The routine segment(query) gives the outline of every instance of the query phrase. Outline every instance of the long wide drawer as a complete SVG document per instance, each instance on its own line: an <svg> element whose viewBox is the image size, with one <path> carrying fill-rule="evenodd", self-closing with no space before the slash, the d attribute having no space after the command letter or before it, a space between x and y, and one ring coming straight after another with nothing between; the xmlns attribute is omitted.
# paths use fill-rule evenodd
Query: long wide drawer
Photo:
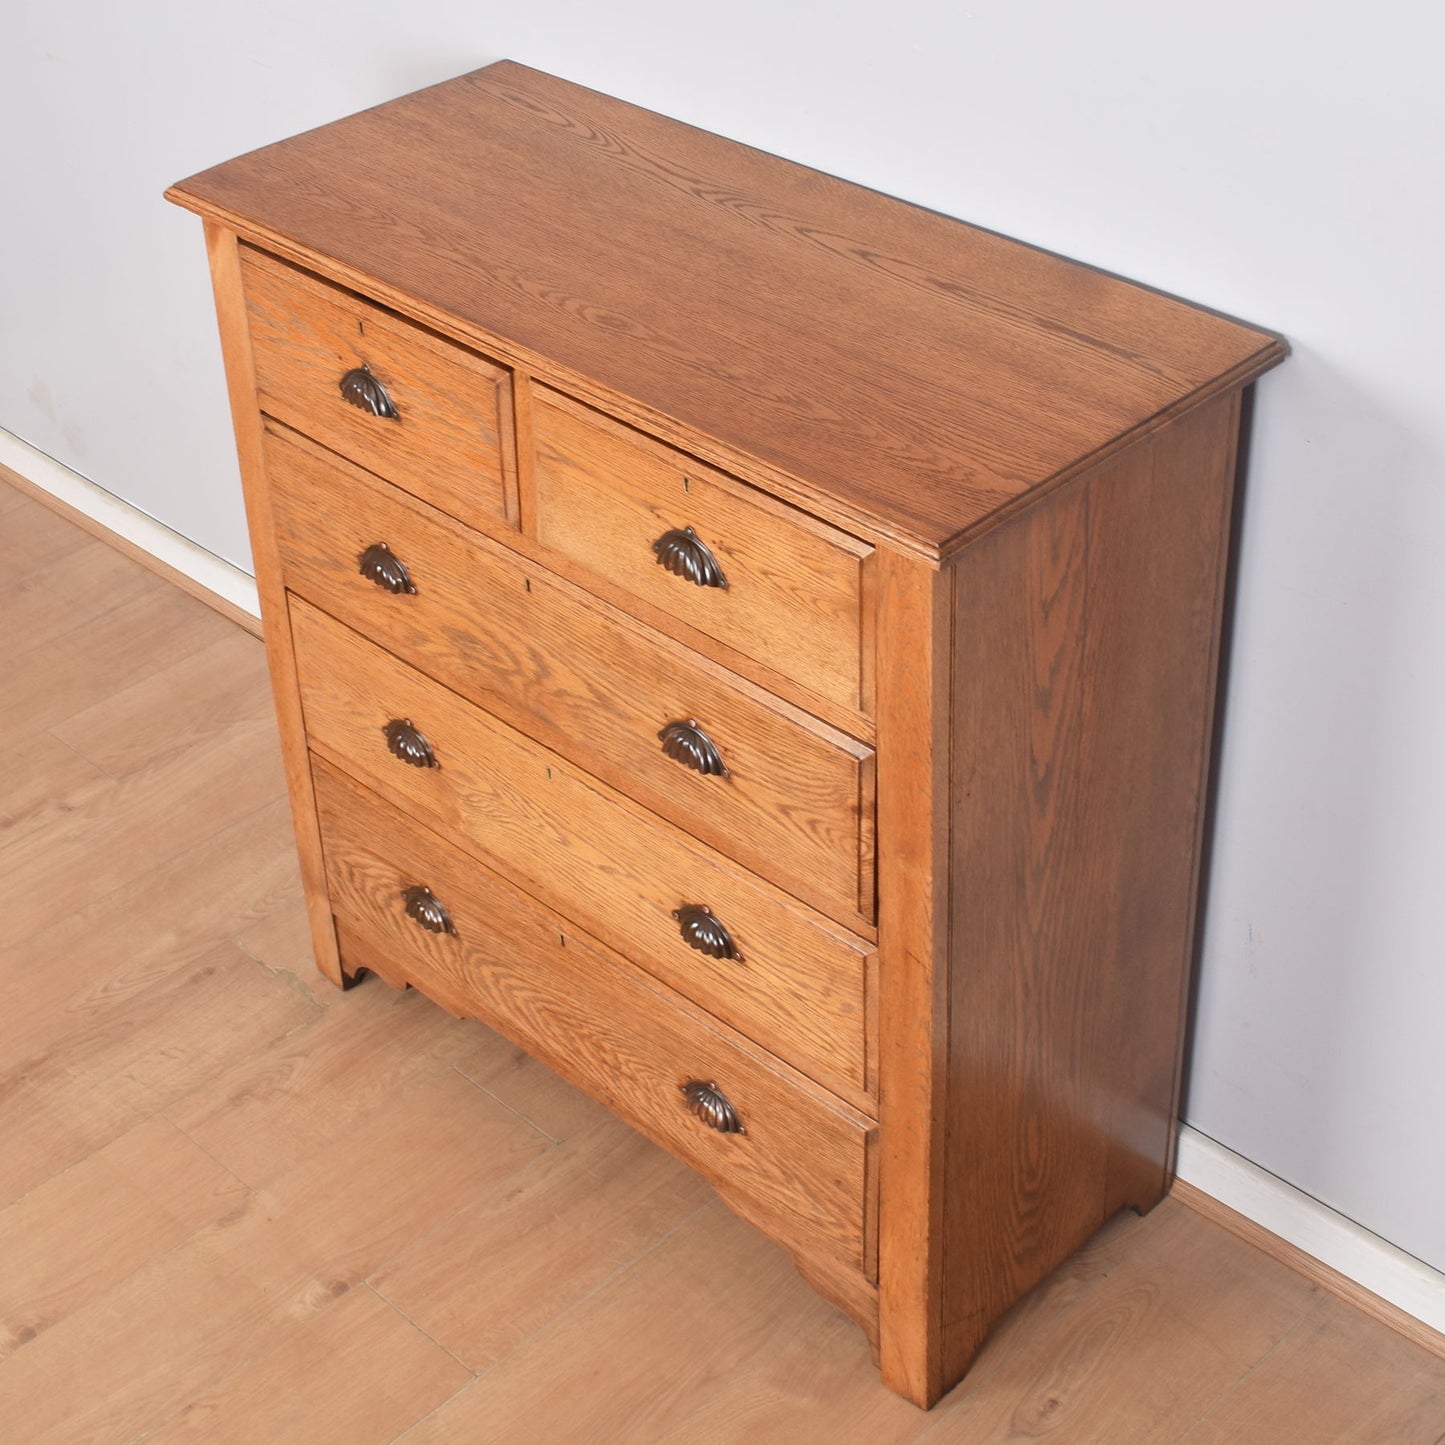
<svg viewBox="0 0 1445 1445"><path fill-rule="evenodd" d="M292 625L307 728L312 745L386 798L484 857L499 871L755 1041L821 1082L861 1101L870 1085L868 1038L876 961L873 947L633 805L553 753L404 664L299 599L292 599Z"/></svg>
<svg viewBox="0 0 1445 1445"><path fill-rule="evenodd" d="M259 403L263 411L303 431L464 521L494 529L515 527L514 487L515 465L510 374L487 360L346 291L243 245L242 268Z"/></svg>
<svg viewBox="0 0 1445 1445"><path fill-rule="evenodd" d="M871 632L866 575L872 548L653 438L645 436L546 388L532 387L533 477L537 539L587 569L748 657L854 711L871 712Z"/></svg>
<svg viewBox="0 0 1445 1445"><path fill-rule="evenodd" d="M718 849L843 921L870 924L875 916L873 750L733 676L537 566L295 436L272 428L265 437L265 452L286 586ZM696 724L724 771L694 771L686 744L669 754L660 735ZM359 558L378 543L386 546L395 592L362 574Z"/></svg>
<svg viewBox="0 0 1445 1445"><path fill-rule="evenodd" d="M331 898L347 969L371 968L394 985L410 983L456 1015L478 1017L557 1070L710 1180L738 1211L815 1262L856 1279L875 1274L871 1236L876 1210L871 1193L870 1147L877 1125L771 1061L573 929L571 925L318 761L314 773ZM735 1121L741 1132L726 1132L703 1122L703 1113L724 1126ZM700 1098L693 1113L687 1086Z"/></svg>

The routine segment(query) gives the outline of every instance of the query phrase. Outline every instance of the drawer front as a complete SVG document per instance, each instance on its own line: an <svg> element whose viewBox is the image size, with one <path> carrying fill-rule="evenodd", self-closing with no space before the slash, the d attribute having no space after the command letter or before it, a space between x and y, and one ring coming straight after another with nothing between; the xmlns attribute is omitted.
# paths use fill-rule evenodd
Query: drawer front
<svg viewBox="0 0 1445 1445"><path fill-rule="evenodd" d="M252 340L258 399L263 411L312 436L463 520L482 526L514 525L516 510L509 497L515 472L510 376L501 368L341 289L243 245L242 273ZM396 415L380 415L343 397L341 380L364 367L370 377L354 381L353 394L372 384L382 387Z"/></svg>
<svg viewBox="0 0 1445 1445"><path fill-rule="evenodd" d="M537 539L565 556L749 658L854 711L871 712L866 575L872 548L654 439L620 425L538 385L532 389L533 477Z"/></svg>
<svg viewBox="0 0 1445 1445"><path fill-rule="evenodd" d="M758 1043L849 1098L861 1099L868 1084L866 1046L874 957L872 947L606 789L586 774L295 598L292 620L307 728L313 746L387 799L478 853L501 872Z"/></svg>
<svg viewBox="0 0 1445 1445"><path fill-rule="evenodd" d="M802 1252L855 1275L870 1270L872 1250L865 1247L865 1230L876 1214L869 1201L869 1149L874 1123L782 1069L572 929L569 924L318 762L315 777L330 891L347 968L370 967L396 985L408 981L455 1014L480 1018L565 1076L708 1178L739 1211ZM746 1132L717 1132L691 1113L682 1087L692 1082L717 1086ZM432 896L411 906L444 931L432 932L408 912L407 889L427 888Z"/></svg>
<svg viewBox="0 0 1445 1445"><path fill-rule="evenodd" d="M265 439L267 467L286 584L330 613L708 843L844 922L871 923L874 917L874 755L870 748L732 676L551 575L417 503L405 494L295 438L270 432ZM726 773L701 773L665 752L659 733L692 719L715 747ZM414 592L392 592L361 575L357 558L377 542L403 563Z"/></svg>

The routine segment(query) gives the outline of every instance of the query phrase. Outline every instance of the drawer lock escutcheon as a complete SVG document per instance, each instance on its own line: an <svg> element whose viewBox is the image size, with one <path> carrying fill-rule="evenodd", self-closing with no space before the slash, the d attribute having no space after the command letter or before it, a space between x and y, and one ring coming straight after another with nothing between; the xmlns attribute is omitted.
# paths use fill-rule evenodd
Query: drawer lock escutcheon
<svg viewBox="0 0 1445 1445"><path fill-rule="evenodd" d="M345 373L338 384L341 395L348 403L376 417L398 420L398 412L384 386L371 372L368 365L364 364Z"/></svg>
<svg viewBox="0 0 1445 1445"><path fill-rule="evenodd" d="M426 885L412 885L403 890L402 896L404 900L406 914L423 928L432 933L456 936L457 931L446 908Z"/></svg>
<svg viewBox="0 0 1445 1445"><path fill-rule="evenodd" d="M694 719L676 720L668 723L657 735L667 756L700 774L727 777L729 772L717 747Z"/></svg>
<svg viewBox="0 0 1445 1445"><path fill-rule="evenodd" d="M399 558L393 553L385 542L377 542L365 548L358 558L360 574L384 590L394 594L416 595L417 589L410 579L408 570Z"/></svg>
<svg viewBox="0 0 1445 1445"><path fill-rule="evenodd" d="M696 585L726 589L728 582L714 554L701 540L690 525L682 529L670 529L651 544L658 563L671 573L692 582Z"/></svg>
<svg viewBox="0 0 1445 1445"><path fill-rule="evenodd" d="M411 766L422 768L439 768L440 764L430 743L410 719L391 719L382 729L388 749L394 757Z"/></svg>
<svg viewBox="0 0 1445 1445"><path fill-rule="evenodd" d="M721 1133L746 1134L746 1130L733 1106L715 1083L692 1080L680 1086L689 1110L707 1126Z"/></svg>
<svg viewBox="0 0 1445 1445"><path fill-rule="evenodd" d="M727 929L706 904L685 904L671 914L678 923L682 939L692 948L711 957L743 963L743 957Z"/></svg>

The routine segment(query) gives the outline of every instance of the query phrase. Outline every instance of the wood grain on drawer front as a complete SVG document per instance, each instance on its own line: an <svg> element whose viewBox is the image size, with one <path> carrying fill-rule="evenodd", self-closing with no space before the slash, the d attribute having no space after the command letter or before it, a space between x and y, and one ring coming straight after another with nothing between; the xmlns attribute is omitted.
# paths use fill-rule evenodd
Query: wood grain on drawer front
<svg viewBox="0 0 1445 1445"><path fill-rule="evenodd" d="M462 519L481 526L515 525L515 475L510 375L494 364L342 289L254 249L241 246L242 274L253 347L257 392L261 408ZM346 373L365 364L396 406L396 419L373 415L344 400L338 385Z"/></svg>
<svg viewBox="0 0 1445 1445"><path fill-rule="evenodd" d="M864 1100L869 1081L866 1044L875 950L869 945L617 795L575 767L295 598L291 617L308 732L312 746L394 803L486 858L502 873L771 1051L850 1098ZM673 912L689 904L706 904L732 935L743 961L710 957L685 943ZM426 737L439 766L414 766L391 755L383 729L392 720L408 721Z"/></svg>
<svg viewBox="0 0 1445 1445"><path fill-rule="evenodd" d="M273 430L265 438L266 462L286 583L327 611L707 842L845 923L867 927L875 916L873 750L719 668L543 570L298 437ZM669 722L695 718L721 751L729 776L701 776L663 754L658 734ZM416 594L390 594L359 574L357 556L374 542L385 542L408 569Z"/></svg>
<svg viewBox="0 0 1445 1445"><path fill-rule="evenodd" d="M539 385L531 388L535 527L539 541L720 642L850 709L872 714L866 570L873 551L868 545L789 507L695 459ZM652 545L666 533L691 527L717 560L728 586L700 586L663 568Z"/></svg>
<svg viewBox="0 0 1445 1445"><path fill-rule="evenodd" d="M871 1271L868 1156L874 1123L772 1062L574 929L571 924L318 762L315 779L331 894L347 968L370 967L394 984L411 983L456 1015L479 1017L574 1082L709 1179L733 1206L792 1247L856 1276ZM701 1123L686 1107L680 1087L693 1079L718 1085L740 1117L745 1134L719 1134ZM428 887L448 911L455 934L428 932L405 913L403 891L417 885Z"/></svg>

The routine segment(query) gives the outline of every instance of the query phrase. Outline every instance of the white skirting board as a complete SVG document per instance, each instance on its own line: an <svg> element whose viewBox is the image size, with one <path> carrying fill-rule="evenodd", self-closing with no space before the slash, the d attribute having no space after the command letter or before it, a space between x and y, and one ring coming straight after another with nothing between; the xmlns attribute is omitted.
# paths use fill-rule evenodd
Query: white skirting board
<svg viewBox="0 0 1445 1445"><path fill-rule="evenodd" d="M1181 1179L1440 1333L1445 1333L1445 1275L1187 1125L1180 1126L1177 1175Z"/></svg>
<svg viewBox="0 0 1445 1445"><path fill-rule="evenodd" d="M0 429L0 463L58 500L253 617L261 615L255 581L248 573L210 552L4 429Z"/></svg>
<svg viewBox="0 0 1445 1445"><path fill-rule="evenodd" d="M1445 1276L1189 1126L1180 1126L1177 1177L1439 1332L1445 1333ZM67 505L254 617L260 614L253 578L1 428L0 463Z"/></svg>

